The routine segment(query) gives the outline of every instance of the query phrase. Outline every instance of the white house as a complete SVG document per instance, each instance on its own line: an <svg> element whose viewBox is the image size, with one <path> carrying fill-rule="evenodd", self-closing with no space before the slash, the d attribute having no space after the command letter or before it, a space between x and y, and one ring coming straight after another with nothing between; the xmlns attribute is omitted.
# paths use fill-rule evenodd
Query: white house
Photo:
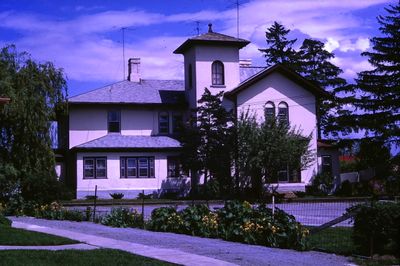
<svg viewBox="0 0 400 266"><path fill-rule="evenodd" d="M250 67L248 61L243 62L239 58L239 50L247 45L248 41L213 32L210 24L208 33L188 39L173 52L184 56L184 80L148 80L140 78L140 58L129 59L129 74L128 79L114 84L69 98L69 120L68 139L69 159L68 168L76 184L77 199L93 194L96 185L99 197L110 197L108 193L123 192L126 198L134 197L143 190L147 193L159 192L163 190L187 185L190 179L180 176L178 156L181 148L180 142L176 140L177 124L187 117L190 109L197 106L197 102L206 87L212 92L226 91L224 102L226 108L235 108L237 112L249 109L262 119L265 111L289 120L291 124L301 128L306 136L312 134L311 148L317 157L317 125L316 100L324 91L285 67L278 65L268 68ZM281 173L279 181L280 190L304 190L305 185L309 183L312 176L318 171L317 160L311 167L293 176L289 170Z"/></svg>

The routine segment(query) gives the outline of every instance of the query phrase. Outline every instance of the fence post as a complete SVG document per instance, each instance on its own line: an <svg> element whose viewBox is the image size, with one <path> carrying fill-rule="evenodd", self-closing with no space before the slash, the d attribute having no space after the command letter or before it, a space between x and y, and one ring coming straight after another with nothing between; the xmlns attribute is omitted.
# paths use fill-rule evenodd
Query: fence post
<svg viewBox="0 0 400 266"><path fill-rule="evenodd" d="M96 222L95 218L96 216L95 217L96 213L97 199L97 185L95 185L95 189L94 202L93 218L93 222Z"/></svg>
<svg viewBox="0 0 400 266"><path fill-rule="evenodd" d="M142 219L143 229L144 227L144 214L145 216L144 211L144 201L145 195L144 194L144 190L142 190L142 207L141 205L142 209Z"/></svg>
<svg viewBox="0 0 400 266"><path fill-rule="evenodd" d="M274 218L275 210L275 197L276 196L272 195L272 212Z"/></svg>

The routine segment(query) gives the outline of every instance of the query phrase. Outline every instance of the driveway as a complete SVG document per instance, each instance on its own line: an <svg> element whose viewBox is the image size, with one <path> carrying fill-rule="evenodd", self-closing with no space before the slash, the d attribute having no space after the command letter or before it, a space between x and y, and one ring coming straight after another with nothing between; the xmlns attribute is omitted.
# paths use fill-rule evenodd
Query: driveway
<svg viewBox="0 0 400 266"><path fill-rule="evenodd" d="M191 263L180 262L181 264L190 265L230 265L234 264L239 265L326 265L352 265L348 258L341 256L311 251L305 252L300 252L292 250L270 248L259 246L236 243L215 239L202 238L170 233L153 232L144 230L128 228L113 228L88 222L57 221L38 219L27 217L12 217L13 222L17 222L30 225L34 227L41 226L48 228L48 232L52 234L52 230L62 230L71 237L78 233L87 237L82 239L101 238L97 243L116 243L111 246L118 249L127 250L123 248L125 247L137 245L137 254L141 255L146 254L150 257L161 258L164 260L177 263L179 258L186 254L190 254L194 257ZM149 248L149 253L138 252L144 249ZM126 251L135 253L135 247ZM157 255L157 248L162 254Z"/></svg>

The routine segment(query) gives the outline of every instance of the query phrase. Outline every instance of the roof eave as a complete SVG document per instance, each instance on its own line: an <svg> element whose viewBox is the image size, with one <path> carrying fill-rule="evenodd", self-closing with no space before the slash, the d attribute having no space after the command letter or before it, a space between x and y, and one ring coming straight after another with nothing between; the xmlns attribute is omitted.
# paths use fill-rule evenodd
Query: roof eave
<svg viewBox="0 0 400 266"><path fill-rule="evenodd" d="M118 152L122 151L127 152L131 151L140 152L144 152L161 151L159 150L166 151L177 151L182 149L182 147L81 147L77 146L70 149L71 151L90 152Z"/></svg>
<svg viewBox="0 0 400 266"><path fill-rule="evenodd" d="M312 93L319 98L321 96L328 97L331 95L321 88L292 70L280 64L277 64L260 72L241 83L237 87L230 91L225 93L225 96L229 99L233 99L239 92L255 83L272 73L272 72L276 71L292 80L301 85Z"/></svg>
<svg viewBox="0 0 400 266"><path fill-rule="evenodd" d="M238 47L236 48L240 49L248 45L250 42L245 40L241 41L228 41L208 40L198 40L188 39L175 50L172 52L175 54L182 54L186 51L192 46L197 44L198 45L216 45L214 44L229 46Z"/></svg>

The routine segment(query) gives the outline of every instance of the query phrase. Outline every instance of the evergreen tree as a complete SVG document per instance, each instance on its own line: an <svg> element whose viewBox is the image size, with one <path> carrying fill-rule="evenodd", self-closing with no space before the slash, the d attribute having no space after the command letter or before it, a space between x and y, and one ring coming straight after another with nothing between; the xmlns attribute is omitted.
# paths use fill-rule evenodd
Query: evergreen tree
<svg viewBox="0 0 400 266"><path fill-rule="evenodd" d="M385 8L387 15L378 17L379 29L383 36L371 38L372 50L361 54L367 56L370 63L373 67L373 70L364 71L358 74L357 85L357 96L354 100L354 105L357 109L357 112L353 114L355 121L353 127L357 130L362 129L366 130L366 134L386 143L393 142L399 145L400 141L400 1L396 4Z"/></svg>
<svg viewBox="0 0 400 266"><path fill-rule="evenodd" d="M267 48L259 49L263 54L266 59L267 66L272 66L278 63L288 66L292 68L297 66L296 62L298 61L298 57L296 51L292 48L293 44L297 41L297 39L289 40L287 36L291 30L285 28L283 25L275 21L271 27L266 30L266 36Z"/></svg>
<svg viewBox="0 0 400 266"><path fill-rule="evenodd" d="M183 161L187 169L195 170L204 176L204 182L206 185L208 180L213 179L217 180L220 186L220 193L227 193L232 189L231 171L231 145L233 141L232 126L232 116L222 105L222 101L223 91L214 95L205 87L205 91L198 102L199 106L196 111L196 116L189 125L186 126L182 139L183 149ZM197 183L199 178L193 177L192 182Z"/></svg>
<svg viewBox="0 0 400 266"><path fill-rule="evenodd" d="M322 132L329 133L329 122L332 117L332 109L338 107L338 103L335 97L335 93L346 85L346 81L339 76L343 71L330 61L334 56L334 54L324 49L324 45L321 41L310 39L305 39L302 44L299 51L299 58L296 68L301 75L307 79L315 83L327 92L327 96L318 99L318 113L319 117L318 124L318 137L321 138Z"/></svg>
<svg viewBox="0 0 400 266"><path fill-rule="evenodd" d="M58 191L56 182L54 154L51 148L50 125L64 109L66 93L66 84L61 70L57 69L50 63L38 63L34 61L25 53L19 54L13 46L3 48L0 52L0 95L10 97L12 101L0 111L0 161L2 165L0 169L0 184L4 180L10 183L9 188L11 192L20 191L22 196L28 200L54 200ZM9 195L6 191L2 191L3 195Z"/></svg>

